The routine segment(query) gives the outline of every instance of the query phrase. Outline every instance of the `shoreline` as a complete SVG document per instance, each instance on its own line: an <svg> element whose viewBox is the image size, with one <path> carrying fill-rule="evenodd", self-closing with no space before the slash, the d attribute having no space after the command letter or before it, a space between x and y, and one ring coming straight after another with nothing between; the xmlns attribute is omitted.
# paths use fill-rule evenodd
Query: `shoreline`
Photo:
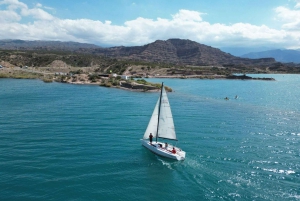
<svg viewBox="0 0 300 201"><path fill-rule="evenodd" d="M96 85L105 87L110 88L117 88L125 90L140 92L156 92L160 90L151 83L146 81L149 78L156 78L179 79L218 79L241 80L256 80L275 81L275 78L260 78L247 76L246 74L240 75L228 75L230 76L213 74L207 75L156 75L140 76L136 76L128 75L128 77L132 77L135 79L142 79L146 83L138 83L133 81L127 81L124 79L120 79L121 75L117 76L120 78L112 74L111 75L107 74L107 77L96 76L96 79L91 79L91 75L95 75L90 72L85 72L80 74L62 73L58 74L53 72L52 73L36 70L34 71L30 69L17 68L0 68L0 78L26 79L39 79L47 83L54 82L58 82L79 85ZM172 91L172 89L169 90Z"/></svg>

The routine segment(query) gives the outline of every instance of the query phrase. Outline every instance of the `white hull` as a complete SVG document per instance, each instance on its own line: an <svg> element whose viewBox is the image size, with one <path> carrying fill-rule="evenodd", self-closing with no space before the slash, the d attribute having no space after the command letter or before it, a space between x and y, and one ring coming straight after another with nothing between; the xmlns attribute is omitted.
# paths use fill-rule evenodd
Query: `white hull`
<svg viewBox="0 0 300 201"><path fill-rule="evenodd" d="M152 144L147 140L140 140L142 141L142 145L154 153L160 156L169 158L174 159L179 161L185 159L185 152L183 151L179 148L174 146L176 153L175 154L171 152L173 148L173 146L169 144L167 150L164 145L164 143L160 142L152 142ZM163 146L160 146L161 145Z"/></svg>

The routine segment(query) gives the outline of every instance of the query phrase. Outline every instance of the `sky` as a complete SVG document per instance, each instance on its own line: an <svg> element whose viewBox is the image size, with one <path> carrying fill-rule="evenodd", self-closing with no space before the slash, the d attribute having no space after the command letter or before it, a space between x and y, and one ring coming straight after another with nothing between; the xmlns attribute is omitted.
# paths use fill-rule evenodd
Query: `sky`
<svg viewBox="0 0 300 201"><path fill-rule="evenodd" d="M237 48L242 47L248 48L263 47L294 49L300 49L300 0L59 0L0 0L0 39L44 40L67 41L90 43L106 47L111 46L129 46L144 45L159 40L166 40L172 38L188 39L203 44L218 48L227 47Z"/></svg>

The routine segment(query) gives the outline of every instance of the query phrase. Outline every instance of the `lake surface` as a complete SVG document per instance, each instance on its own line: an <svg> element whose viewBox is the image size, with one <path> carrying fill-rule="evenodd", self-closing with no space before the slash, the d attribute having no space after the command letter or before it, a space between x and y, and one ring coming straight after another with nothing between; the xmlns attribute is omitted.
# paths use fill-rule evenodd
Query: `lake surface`
<svg viewBox="0 0 300 201"><path fill-rule="evenodd" d="M173 114L178 140L177 146L186 151L186 160L182 162L174 161L157 156L141 146L140 140L144 133L158 97L159 93L149 93L135 92L89 85L76 85L57 83L47 83L37 80L0 79L0 200L184 200L300 200L300 75L256 75L266 77L274 77L277 81L174 79L149 79L149 81L159 83L163 81L165 85L170 87L175 91L168 94Z"/></svg>

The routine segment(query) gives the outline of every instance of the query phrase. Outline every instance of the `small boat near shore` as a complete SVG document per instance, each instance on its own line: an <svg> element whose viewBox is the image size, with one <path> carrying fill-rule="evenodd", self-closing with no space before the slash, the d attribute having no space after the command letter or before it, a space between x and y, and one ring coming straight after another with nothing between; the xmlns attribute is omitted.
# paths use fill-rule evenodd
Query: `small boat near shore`
<svg viewBox="0 0 300 201"><path fill-rule="evenodd" d="M177 140L172 114L166 91L162 83L160 96L156 104L147 128L141 141L143 146L152 152L160 156L181 161L185 159L186 153L178 147L162 142L157 141L158 138L172 140L178 141ZM152 141L152 137L156 139L155 142ZM151 135L151 139L149 140L150 133Z"/></svg>

